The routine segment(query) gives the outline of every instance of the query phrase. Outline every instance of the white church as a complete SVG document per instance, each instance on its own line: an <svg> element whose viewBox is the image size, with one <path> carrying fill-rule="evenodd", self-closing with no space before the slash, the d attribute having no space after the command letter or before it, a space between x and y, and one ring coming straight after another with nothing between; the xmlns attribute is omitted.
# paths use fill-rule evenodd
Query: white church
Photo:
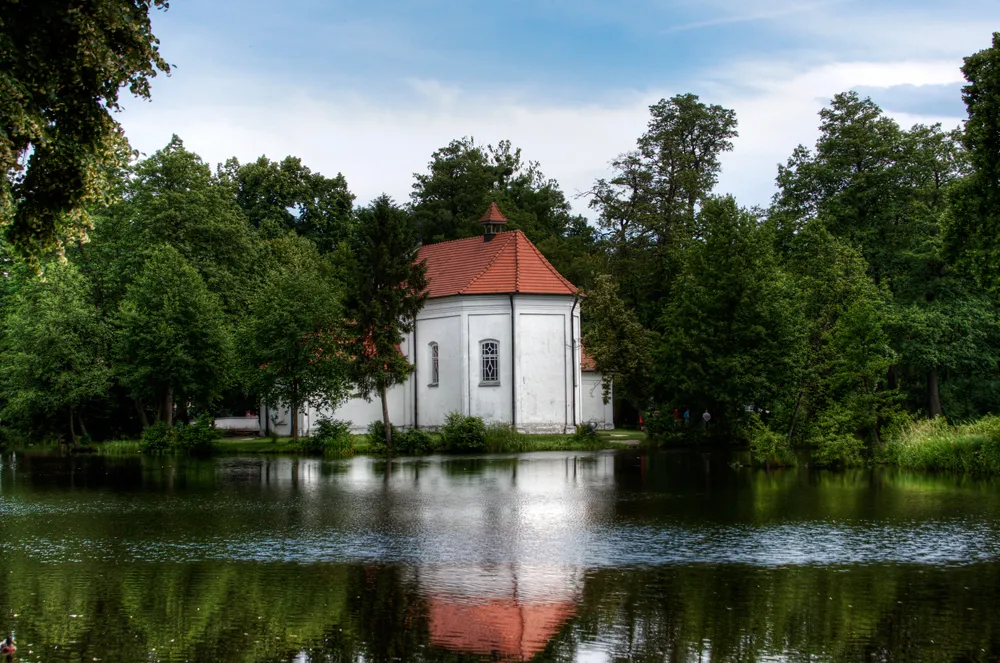
<svg viewBox="0 0 1000 663"><path fill-rule="evenodd" d="M612 405L604 403L600 377L583 351L580 340L580 297L577 287L561 276L521 231L505 231L506 220L494 202L481 220L483 236L426 245L419 250L418 259L427 262L428 300L417 317L414 331L400 343L400 351L416 369L407 380L388 391L389 416L395 426L439 429L451 411L481 417L484 421L510 423L525 433L572 433L577 424L590 422L602 429L614 428ZM352 431L363 432L371 421L382 419L380 400L352 398L331 412L306 405L301 409L299 427L306 436L317 419L329 418L351 421ZM288 436L291 429L288 409L261 410L261 430Z"/></svg>

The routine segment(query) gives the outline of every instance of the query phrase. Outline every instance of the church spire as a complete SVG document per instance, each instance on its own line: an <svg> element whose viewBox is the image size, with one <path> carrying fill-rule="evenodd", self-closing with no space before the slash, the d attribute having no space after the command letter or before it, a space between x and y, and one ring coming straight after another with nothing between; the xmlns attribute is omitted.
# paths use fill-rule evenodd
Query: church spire
<svg viewBox="0 0 1000 663"><path fill-rule="evenodd" d="M502 232L507 220L500 211L496 203L492 202L489 208L480 221L484 229L484 241L489 242L497 234Z"/></svg>

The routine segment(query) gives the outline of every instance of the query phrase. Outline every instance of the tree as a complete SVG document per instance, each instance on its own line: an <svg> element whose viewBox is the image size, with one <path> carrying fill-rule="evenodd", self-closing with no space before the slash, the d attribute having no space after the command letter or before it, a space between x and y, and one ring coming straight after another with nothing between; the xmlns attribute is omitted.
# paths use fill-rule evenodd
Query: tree
<svg viewBox="0 0 1000 663"><path fill-rule="evenodd" d="M230 189L213 177L210 169L198 155L187 150L179 137L173 136L167 146L135 165L125 186L125 199L100 213L91 244L79 246L76 253L81 266L94 280L103 305L117 306L131 280L137 276L152 253L161 245L172 245L197 270L212 292L218 295L227 313L238 316L245 310L247 300L253 290L254 248L245 216L232 197Z"/></svg>
<svg viewBox="0 0 1000 663"><path fill-rule="evenodd" d="M605 274L597 277L593 288L587 292L583 302L582 312L588 322L582 342L598 371L602 373L604 400L608 400L612 385L617 385L617 393L642 414L648 409L650 386L652 375L652 352L655 335L641 325L635 313L618 295L617 286L611 276Z"/></svg>
<svg viewBox="0 0 1000 663"><path fill-rule="evenodd" d="M1000 232L1000 33L994 32L992 46L964 59L963 74L968 83L962 92L968 113L963 140L973 171L953 193L953 211L946 229L949 252L956 263L996 296L1000 291L1000 247L996 240Z"/></svg>
<svg viewBox="0 0 1000 663"><path fill-rule="evenodd" d="M714 420L731 429L742 422L747 406L769 409L793 376L802 351L801 327L795 313L791 283L778 264L767 229L761 227L751 212L738 208L734 199L729 197L706 199L697 217L699 241L686 249L674 296L665 306L659 320L660 342L654 354L654 384L659 402L711 408Z"/></svg>
<svg viewBox="0 0 1000 663"><path fill-rule="evenodd" d="M23 285L9 303L0 337L0 418L28 425L51 418L64 417L71 442L77 446L77 426L86 435L82 410L107 396L111 381L111 370L106 360L107 334L90 302L87 283L73 266L57 264L47 266L43 277L35 277Z"/></svg>
<svg viewBox="0 0 1000 663"><path fill-rule="evenodd" d="M407 213L396 206L388 196L382 195L358 214L359 229L354 251L356 259L350 309L350 330L354 380L361 395L367 399L376 393L381 400L388 454L392 453L391 425L387 401L387 388L403 382L414 368L399 351L399 344L413 329L416 317L427 298L426 264L416 262L418 246L412 221Z"/></svg>
<svg viewBox="0 0 1000 663"><path fill-rule="evenodd" d="M624 294L636 307L642 321L649 327L658 313L657 301L669 298L680 260L679 255L698 232L694 224L697 207L710 196L721 170L720 154L732 150L737 124L735 113L718 105L706 105L694 94L682 94L651 105L647 131L637 140L637 149L619 156L612 164L613 176L609 179L598 179L591 191L591 207L599 212L598 224L605 240L611 274L621 283Z"/></svg>
<svg viewBox="0 0 1000 663"><path fill-rule="evenodd" d="M6 237L19 252L34 259L49 250L60 247L63 232L82 233L87 224L85 207L101 200L103 166L119 158L124 140L121 128L110 113L119 109L119 90L127 85L132 94L149 99L149 80L159 71L171 71L158 52L158 41L151 32L149 13L152 8L167 9L168 0L33 0L29 2L6 1L0 4L0 170L0 225L6 226Z"/></svg>
<svg viewBox="0 0 1000 663"><path fill-rule="evenodd" d="M120 380L131 391L144 426L147 422L143 403L157 402L156 419L172 425L175 403L180 403L180 416L187 417L187 400L202 409L209 408L220 395L230 376L232 365L232 343L219 300L196 271L177 250L170 246L160 246L151 255L137 279L130 285L119 309L115 342L116 370Z"/></svg>
<svg viewBox="0 0 1000 663"><path fill-rule="evenodd" d="M268 406L288 405L290 411L292 438L299 440L298 416L301 405L308 402L318 407L335 408L346 396L350 387L343 343L342 285L331 277L331 268L323 260L312 243L305 238L287 237L271 241L282 261L267 276L260 290L252 299L251 310L238 331L240 364L245 386Z"/></svg>
<svg viewBox="0 0 1000 663"><path fill-rule="evenodd" d="M353 194L349 191L345 178L339 172L333 179L314 173L297 158L289 156L279 162L273 162L262 156L255 161L241 165L236 158L229 159L219 170L219 178L232 188L237 203L243 211L251 225L268 235L280 230L290 230L313 241L322 252L329 253L342 243L349 241L354 231Z"/></svg>

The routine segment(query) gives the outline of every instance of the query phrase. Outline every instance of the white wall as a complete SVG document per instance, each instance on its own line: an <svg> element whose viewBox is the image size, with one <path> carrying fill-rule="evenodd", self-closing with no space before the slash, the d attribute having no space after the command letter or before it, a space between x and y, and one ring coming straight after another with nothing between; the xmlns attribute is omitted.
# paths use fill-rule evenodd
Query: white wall
<svg viewBox="0 0 1000 663"><path fill-rule="evenodd" d="M614 428L613 415L613 405L612 401L613 391L609 395L609 401L606 405L603 400L602 373L589 371L582 373L582 395L581 393L583 422L593 422L598 429L610 430Z"/></svg>

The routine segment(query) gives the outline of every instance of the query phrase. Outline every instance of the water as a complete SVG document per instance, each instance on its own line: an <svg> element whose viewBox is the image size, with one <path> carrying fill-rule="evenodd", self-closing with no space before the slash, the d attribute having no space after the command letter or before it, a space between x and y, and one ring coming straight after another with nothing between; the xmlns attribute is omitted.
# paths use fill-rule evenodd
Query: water
<svg viewBox="0 0 1000 663"><path fill-rule="evenodd" d="M965 477L872 470L835 473L799 468L768 473L731 467L727 456L696 453L601 452L416 459L395 461L387 482L384 463L366 457L336 462L287 458L222 458L208 461L4 456L0 479L0 630L15 630L21 661L380 661L384 660L739 661L997 660L1000 652L1000 482Z"/></svg>

